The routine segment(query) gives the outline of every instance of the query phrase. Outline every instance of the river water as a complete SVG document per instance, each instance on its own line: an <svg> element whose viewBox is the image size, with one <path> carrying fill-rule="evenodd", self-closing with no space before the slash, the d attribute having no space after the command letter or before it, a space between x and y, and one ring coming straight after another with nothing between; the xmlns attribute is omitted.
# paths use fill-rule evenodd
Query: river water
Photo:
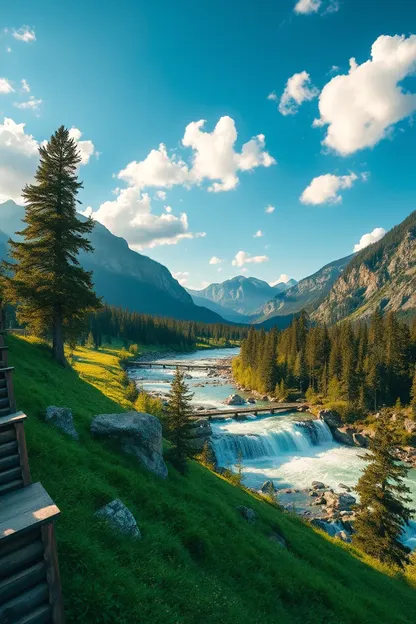
<svg viewBox="0 0 416 624"><path fill-rule="evenodd" d="M219 465L233 470L239 454L242 455L244 485L258 490L265 480L273 480L275 487L283 492L279 497L281 504L289 504L300 513L304 510L307 498L304 492L314 480L321 481L336 491L341 491L339 484L355 487L364 465L362 457L365 451L339 444L333 440L331 432L325 423L312 419L308 426L299 423L309 416L295 412L286 412L268 416L250 417L242 422L231 418L223 420L212 421L212 443ZM236 388L228 379L208 376L208 371L190 369L187 383L194 394L193 403L197 406L221 408L226 397L235 392ZM129 374L145 391L167 394L175 370L150 369L130 369ZM208 364L238 355L239 349L223 349L201 350L192 353L175 356L175 360L185 363ZM416 470L410 470L406 484L411 488L414 508L416 508ZM416 548L416 522L412 522L404 541L412 548ZM300 491L283 494L286 488ZM263 406L267 403L256 402L257 406ZM240 395L245 396L243 392L237 391Z"/></svg>

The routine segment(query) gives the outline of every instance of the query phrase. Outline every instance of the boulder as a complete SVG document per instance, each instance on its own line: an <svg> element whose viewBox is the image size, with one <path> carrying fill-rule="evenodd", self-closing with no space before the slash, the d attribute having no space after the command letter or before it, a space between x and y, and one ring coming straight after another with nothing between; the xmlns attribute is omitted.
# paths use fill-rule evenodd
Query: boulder
<svg viewBox="0 0 416 624"><path fill-rule="evenodd" d="M253 524L256 521L257 517L257 513L253 510L252 509L245 506L240 505L236 507L237 510L240 514L249 524Z"/></svg>
<svg viewBox="0 0 416 624"><path fill-rule="evenodd" d="M162 478L166 478L168 474L167 468L162 456L162 428L160 422L155 416L141 412L129 412L118 414L102 414L93 418L91 425L91 435L101 438L110 439L118 442L123 452L134 455L143 466L153 473Z"/></svg>
<svg viewBox="0 0 416 624"><path fill-rule="evenodd" d="M368 448L369 446L369 438L361 433L353 433L352 436L353 436L353 440L355 445L363 448Z"/></svg>
<svg viewBox="0 0 416 624"><path fill-rule="evenodd" d="M228 405L239 406L244 405L245 401L240 395L236 394L231 395L225 399L224 404Z"/></svg>
<svg viewBox="0 0 416 624"><path fill-rule="evenodd" d="M45 416L45 420L53 425L75 440L79 440L79 435L74 426L73 419L72 411L70 408L64 407L49 406L46 410Z"/></svg>
<svg viewBox="0 0 416 624"><path fill-rule="evenodd" d="M408 418L404 420L404 425L406 432L411 433L411 434L416 433L416 421L413 420Z"/></svg>
<svg viewBox="0 0 416 624"><path fill-rule="evenodd" d="M336 441L349 446L355 446L354 440L353 438L353 434L349 432L346 428L334 428L333 430L332 428L332 433L333 437Z"/></svg>
<svg viewBox="0 0 416 624"><path fill-rule="evenodd" d="M287 548L287 544L285 538L284 540L283 536L276 532L274 532L270 535L269 540L279 545L280 547Z"/></svg>
<svg viewBox="0 0 416 624"><path fill-rule="evenodd" d="M314 490L323 489L325 488L325 486L323 482L315 481L312 482L312 487Z"/></svg>
<svg viewBox="0 0 416 624"><path fill-rule="evenodd" d="M321 519L317 518L313 518L310 520L310 524L314 527L317 528L326 532L328 532L328 523L325 521Z"/></svg>
<svg viewBox="0 0 416 624"><path fill-rule="evenodd" d="M352 489L348 486L342 483L339 483L338 487L347 491L348 492L352 491L350 490Z"/></svg>
<svg viewBox="0 0 416 624"><path fill-rule="evenodd" d="M336 411L327 409L323 409L319 411L318 416L319 419L324 421L330 428L335 428L339 427L342 423L340 416Z"/></svg>
<svg viewBox="0 0 416 624"><path fill-rule="evenodd" d="M113 528L122 533L137 539L141 539L141 534L134 517L130 511L119 499L116 499L104 506L95 513L96 517L106 520Z"/></svg>
<svg viewBox="0 0 416 624"><path fill-rule="evenodd" d="M251 398L248 398L247 403L251 404L255 404L256 402L256 401L253 397L249 397Z"/></svg>
<svg viewBox="0 0 416 624"><path fill-rule="evenodd" d="M343 531L339 531L335 534L335 538L339 539L346 543L351 543L351 538L345 530L341 530Z"/></svg>
<svg viewBox="0 0 416 624"><path fill-rule="evenodd" d="M261 491L264 493L268 493L276 491L275 490L274 482L271 480L266 480L261 487Z"/></svg>
<svg viewBox="0 0 416 624"><path fill-rule="evenodd" d="M349 511L352 506L356 504L356 498L350 494L346 493L341 493L338 497L338 506L340 511Z"/></svg>

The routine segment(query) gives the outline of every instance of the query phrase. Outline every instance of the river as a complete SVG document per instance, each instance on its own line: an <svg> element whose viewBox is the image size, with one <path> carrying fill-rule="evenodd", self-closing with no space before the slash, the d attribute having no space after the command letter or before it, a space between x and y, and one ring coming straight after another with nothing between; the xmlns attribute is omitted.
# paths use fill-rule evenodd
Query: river
<svg viewBox="0 0 416 624"><path fill-rule="evenodd" d="M311 421L309 428L299 424L307 415L296 412L285 412L275 415L253 417L241 422L231 418L212 422L212 444L219 465L233 470L239 452L242 456L244 485L257 490L269 478L279 490L279 501L285 505L289 505L299 513L304 512L309 500L305 492L314 480L323 482L336 491L340 491L339 483L354 488L364 466L362 449L351 448L335 442L327 425L319 421ZM208 371L190 369L187 380L190 390L194 393L193 402L197 406L220 408L227 396L237 391L229 379L208 376ZM129 374L145 391L164 395L169 391L174 369L130 369ZM203 350L175 356L175 360L192 364L213 363L239 354L239 348ZM406 545L416 549L416 522L412 522L405 538ZM411 470L406 481L412 492L413 505L416 509L416 470ZM312 516L317 510L308 505ZM267 403L256 402L259 407ZM286 495L285 489L293 490ZM245 396L244 392L238 391L240 395Z"/></svg>

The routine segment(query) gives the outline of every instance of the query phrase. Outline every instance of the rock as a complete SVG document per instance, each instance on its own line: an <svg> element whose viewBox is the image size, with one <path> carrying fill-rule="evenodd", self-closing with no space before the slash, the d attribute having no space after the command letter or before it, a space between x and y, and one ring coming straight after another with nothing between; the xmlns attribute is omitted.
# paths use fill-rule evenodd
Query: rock
<svg viewBox="0 0 416 624"><path fill-rule="evenodd" d="M284 493L287 494L292 494L294 493L292 488L288 488L284 490Z"/></svg>
<svg viewBox="0 0 416 624"><path fill-rule="evenodd" d="M275 490L274 482L271 480L266 480L261 487L261 492L266 493L274 492Z"/></svg>
<svg viewBox="0 0 416 624"><path fill-rule="evenodd" d="M348 486L342 483L341 482L338 486L339 488L344 489L348 492L351 492L351 488Z"/></svg>
<svg viewBox="0 0 416 624"><path fill-rule="evenodd" d="M125 535L129 535L134 538L139 539L141 538L141 534L134 517L130 511L119 499L116 499L104 506L95 513L96 517L104 519L114 528Z"/></svg>
<svg viewBox="0 0 416 624"><path fill-rule="evenodd" d="M321 519L317 518L313 518L310 520L310 524L314 527L317 528L326 532L328 532L328 523L325 521Z"/></svg>
<svg viewBox="0 0 416 624"><path fill-rule="evenodd" d="M256 521L257 517L257 513L253 510L250 508L240 505L236 507L237 510L240 514L249 524L253 524Z"/></svg>
<svg viewBox="0 0 416 624"><path fill-rule="evenodd" d="M340 416L336 411L327 409L323 409L319 411L318 416L319 419L324 421L330 428L335 428L339 427L342 423Z"/></svg>
<svg viewBox="0 0 416 624"><path fill-rule="evenodd" d="M268 402L269 401L269 397L266 395L262 395L260 398L260 400L264 402Z"/></svg>
<svg viewBox="0 0 416 624"><path fill-rule="evenodd" d="M287 548L287 544L285 539L281 535L276 532L274 532L270 535L269 539L273 542L284 548Z"/></svg>
<svg viewBox="0 0 416 624"><path fill-rule="evenodd" d="M338 495L333 492L329 491L323 494L323 498L324 498L328 507L336 507L338 503Z"/></svg>
<svg viewBox="0 0 416 624"><path fill-rule="evenodd" d="M345 493L341 493L338 497L338 506L340 511L349 511L351 507L352 506L356 504L356 498L350 494Z"/></svg>
<svg viewBox="0 0 416 624"><path fill-rule="evenodd" d="M240 395L236 394L231 394L226 400L225 398L224 404L229 405L236 405L238 406L246 404L244 400Z"/></svg>
<svg viewBox="0 0 416 624"><path fill-rule="evenodd" d="M369 446L369 438L361 433L353 433L353 440L356 446L358 446L364 448L368 448Z"/></svg>
<svg viewBox="0 0 416 624"><path fill-rule="evenodd" d="M411 434L416 433L416 421L415 421L408 418L404 420L404 425L406 432L411 433Z"/></svg>
<svg viewBox="0 0 416 624"><path fill-rule="evenodd" d="M322 482L317 481L313 481L312 484L312 488L315 490L320 489L324 489L325 487L324 483Z"/></svg>
<svg viewBox="0 0 416 624"><path fill-rule="evenodd" d="M248 398L247 403L251 404L255 404L256 402L256 401L253 397L249 397L251 398Z"/></svg>
<svg viewBox="0 0 416 624"><path fill-rule="evenodd" d="M346 543L351 543L351 538L344 529L341 531L340 531L335 534L335 538L339 539Z"/></svg>
<svg viewBox="0 0 416 624"><path fill-rule="evenodd" d="M332 431L333 438L337 441L343 444L350 446L355 446L355 445L352 433L350 433L345 429L347 428L333 428Z"/></svg>
<svg viewBox="0 0 416 624"><path fill-rule="evenodd" d="M73 419L72 411L70 408L64 407L49 406L46 410L45 416L45 420L53 425L75 440L79 440L79 435L74 426Z"/></svg>
<svg viewBox="0 0 416 624"><path fill-rule="evenodd" d="M167 468L162 456L162 428L160 422L155 416L146 413L134 411L120 414L102 414L93 418L91 425L91 431L92 435L117 441L120 445L123 452L134 455L145 468L162 478L166 478L168 474Z"/></svg>

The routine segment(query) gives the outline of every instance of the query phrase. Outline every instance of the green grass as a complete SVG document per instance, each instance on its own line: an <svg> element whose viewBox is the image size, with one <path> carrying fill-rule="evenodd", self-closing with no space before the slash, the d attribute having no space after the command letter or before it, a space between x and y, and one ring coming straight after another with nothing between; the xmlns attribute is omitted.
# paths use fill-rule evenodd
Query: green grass
<svg viewBox="0 0 416 624"><path fill-rule="evenodd" d="M306 624L413 623L416 610L416 592L405 580L395 578L348 546L337 543L306 526L301 520L234 486L195 462L191 462L189 477L182 477L169 466L169 478L163 482L142 469L134 458L122 455L109 445L92 439L88 431L91 418L96 414L122 411L123 391L119 383L116 353L109 348L99 352L80 349L75 354L75 370L57 368L44 346L12 336L8 339L12 364L16 367L14 378L18 407L28 414L26 429L32 478L41 481L62 511L57 526L58 547L67 619L69 623L166 624L219 624L280 624L293 623ZM92 516L97 509L114 498L120 498L130 509L138 521L144 539L136 542L114 533ZM42 413L51 404L71 407L80 437L78 444L43 422ZM248 525L234 509L239 503L251 507L260 515L256 525ZM277 530L288 542L287 551L269 540L270 533Z"/></svg>

